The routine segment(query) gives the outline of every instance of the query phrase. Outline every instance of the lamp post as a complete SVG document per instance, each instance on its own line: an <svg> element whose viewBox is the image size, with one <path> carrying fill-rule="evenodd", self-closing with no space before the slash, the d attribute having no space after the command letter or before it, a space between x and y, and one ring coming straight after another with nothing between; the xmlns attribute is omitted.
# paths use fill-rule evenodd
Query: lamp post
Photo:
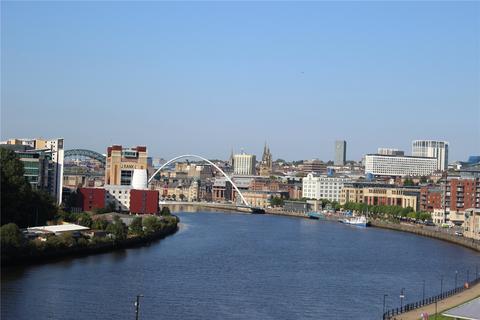
<svg viewBox="0 0 480 320"><path fill-rule="evenodd" d="M135 311L136 315L136 320L140 319L139 318L139 311L140 297L145 297L142 295L137 295L136 298L135 307L136 307Z"/></svg>
<svg viewBox="0 0 480 320"><path fill-rule="evenodd" d="M384 294L383 297L383 314L385 314L386 310L385 311L386 307L386 298L388 295L389 294Z"/></svg>
<svg viewBox="0 0 480 320"><path fill-rule="evenodd" d="M403 305L403 300L405 297L405 288L402 288L401 291L399 298L400 296L400 307L401 305L400 309L402 309Z"/></svg>
<svg viewBox="0 0 480 320"><path fill-rule="evenodd" d="M441 294L443 294L443 275L441 275Z"/></svg>
<svg viewBox="0 0 480 320"><path fill-rule="evenodd" d="M422 300L426 299L425 298L425 280L423 280L422 296Z"/></svg>
<svg viewBox="0 0 480 320"><path fill-rule="evenodd" d="M455 271L455 290L457 287L457 279L458 271Z"/></svg>

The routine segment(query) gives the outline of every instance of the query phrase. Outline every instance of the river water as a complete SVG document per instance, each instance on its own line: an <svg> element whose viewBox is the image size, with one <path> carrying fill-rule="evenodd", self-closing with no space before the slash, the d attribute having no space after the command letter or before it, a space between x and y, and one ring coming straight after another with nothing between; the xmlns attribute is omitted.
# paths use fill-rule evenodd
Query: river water
<svg viewBox="0 0 480 320"><path fill-rule="evenodd" d="M145 295L140 300L140 319L380 319L383 306L383 295L387 294L387 307L398 307L400 289L405 287L406 303L421 299L424 279L427 296L439 293L442 275L444 290L454 287L455 270L458 282L464 281L469 269L470 278L474 278L476 265L480 265L480 254L468 249L448 243L411 234L374 228L359 228L334 222L265 215L252 215L229 213L198 212L194 213L180 213L181 225L179 232L149 246L31 266L2 269L1 298L1 319L135 319L134 301L137 294Z"/></svg>

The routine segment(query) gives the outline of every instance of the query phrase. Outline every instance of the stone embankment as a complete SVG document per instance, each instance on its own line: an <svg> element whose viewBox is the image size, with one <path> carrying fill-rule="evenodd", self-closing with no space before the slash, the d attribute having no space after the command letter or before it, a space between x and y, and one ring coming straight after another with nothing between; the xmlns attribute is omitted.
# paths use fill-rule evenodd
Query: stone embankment
<svg viewBox="0 0 480 320"><path fill-rule="evenodd" d="M419 225L413 225L397 223L393 223L384 221L374 220L370 222L372 226L381 228L394 230L413 233L419 235L433 238L441 240L446 241L466 247L480 252L480 241L476 241L472 239L458 236L430 228Z"/></svg>

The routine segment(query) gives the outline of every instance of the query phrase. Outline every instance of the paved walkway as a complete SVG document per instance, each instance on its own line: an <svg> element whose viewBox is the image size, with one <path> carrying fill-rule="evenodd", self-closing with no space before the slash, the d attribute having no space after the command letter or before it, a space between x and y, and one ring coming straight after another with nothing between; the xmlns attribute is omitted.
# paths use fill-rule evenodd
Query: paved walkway
<svg viewBox="0 0 480 320"><path fill-rule="evenodd" d="M437 303L437 312L440 313L444 311L466 302L480 296L480 284L477 284L471 288L446 299L442 300ZM405 313L397 316L392 319L403 320L416 320L421 319L421 314L426 312L430 315L435 315L435 303L434 303L427 306Z"/></svg>

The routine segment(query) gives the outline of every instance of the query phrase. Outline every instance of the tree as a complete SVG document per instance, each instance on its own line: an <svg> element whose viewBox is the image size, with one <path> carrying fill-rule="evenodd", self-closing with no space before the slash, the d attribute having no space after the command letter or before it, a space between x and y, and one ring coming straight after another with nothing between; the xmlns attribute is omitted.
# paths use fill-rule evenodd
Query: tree
<svg viewBox="0 0 480 320"><path fill-rule="evenodd" d="M173 199L174 202L176 199L176 194L174 194L171 196Z"/></svg>
<svg viewBox="0 0 480 320"><path fill-rule="evenodd" d="M161 216L170 216L171 214L170 209L167 207L162 207L162 209L160 213Z"/></svg>
<svg viewBox="0 0 480 320"><path fill-rule="evenodd" d="M11 222L16 224L20 227L25 227L35 225L45 224L47 220L51 220L55 215L58 210L52 198L46 193L40 190L32 190L31 186L24 176L24 172L23 163L18 159L13 151L4 148L0 148L0 172L1 188L0 192L1 198L0 200L1 204L1 224L7 224Z"/></svg>
<svg viewBox="0 0 480 320"><path fill-rule="evenodd" d="M101 230L106 230L106 227L107 229L109 223L104 219L102 218L96 218L92 223L91 227L92 229Z"/></svg>
<svg viewBox="0 0 480 320"><path fill-rule="evenodd" d="M143 225L145 233L150 234L148 233L153 233L161 229L162 225L161 221L155 216L149 216L143 219Z"/></svg>
<svg viewBox="0 0 480 320"><path fill-rule="evenodd" d="M180 194L179 197L182 202L185 198L185 195L184 194Z"/></svg>
<svg viewBox="0 0 480 320"><path fill-rule="evenodd" d="M113 223L111 223L107 226L106 231L111 234L112 234L115 240L122 240L126 239L128 231L128 229L118 216L115 216Z"/></svg>
<svg viewBox="0 0 480 320"><path fill-rule="evenodd" d="M0 229L1 245L2 249L7 251L14 248L19 248L22 244L24 239L22 234L20 230L16 224L12 223L10 223L3 225Z"/></svg>
<svg viewBox="0 0 480 320"><path fill-rule="evenodd" d="M87 213L83 213L77 218L76 222L80 225L90 228L91 228L93 222L91 216Z"/></svg>
<svg viewBox="0 0 480 320"><path fill-rule="evenodd" d="M129 227L130 232L135 235L142 235L143 233L142 217L135 217L131 223Z"/></svg>
<svg viewBox="0 0 480 320"><path fill-rule="evenodd" d="M273 206L283 206L284 202L282 198L275 196L270 199L270 204Z"/></svg>

